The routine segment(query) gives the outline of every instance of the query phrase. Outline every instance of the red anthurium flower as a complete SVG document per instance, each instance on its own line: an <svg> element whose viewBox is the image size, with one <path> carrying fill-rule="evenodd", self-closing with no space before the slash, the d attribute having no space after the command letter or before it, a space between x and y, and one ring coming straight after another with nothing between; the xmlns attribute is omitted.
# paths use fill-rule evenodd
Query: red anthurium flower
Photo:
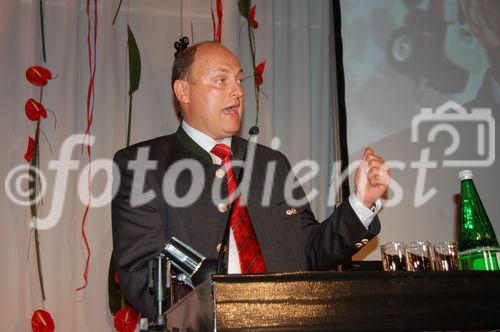
<svg viewBox="0 0 500 332"><path fill-rule="evenodd" d="M31 98L29 99L28 99L25 105L25 112L28 118L32 121L36 121L40 119L40 117L45 118L47 117L47 113L43 105L40 103Z"/></svg>
<svg viewBox="0 0 500 332"><path fill-rule="evenodd" d="M255 72L256 77L256 81L259 86L263 84L263 77L262 77L265 67L266 61L264 60L257 65Z"/></svg>
<svg viewBox="0 0 500 332"><path fill-rule="evenodd" d="M56 329L55 328L54 322L49 312L48 312L44 310L35 310L32 317L31 321L32 329L35 332L52 332Z"/></svg>
<svg viewBox="0 0 500 332"><path fill-rule="evenodd" d="M256 6L254 3L251 8L249 14L248 20L251 25L254 28L252 29L257 29L259 24L256 20L255 18L255 14Z"/></svg>
<svg viewBox="0 0 500 332"><path fill-rule="evenodd" d="M28 81L36 86L42 87L46 85L48 81L48 80L52 79L52 75L50 71L47 69L41 66L31 66L33 67L29 67L26 71L26 77Z"/></svg>
<svg viewBox="0 0 500 332"><path fill-rule="evenodd" d="M114 319L114 326L118 332L134 332L138 323L139 316L137 312L133 308L129 307L125 307L116 312Z"/></svg>
<svg viewBox="0 0 500 332"><path fill-rule="evenodd" d="M35 145L35 140L30 136L29 138L27 150L24 156L24 158L27 162L31 162L31 161L33 157Z"/></svg>

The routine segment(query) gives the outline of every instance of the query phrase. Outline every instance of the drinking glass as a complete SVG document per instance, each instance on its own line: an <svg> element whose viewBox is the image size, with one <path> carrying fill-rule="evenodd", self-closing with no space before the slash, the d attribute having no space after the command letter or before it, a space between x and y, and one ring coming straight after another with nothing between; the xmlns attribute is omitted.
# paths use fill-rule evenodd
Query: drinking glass
<svg viewBox="0 0 500 332"><path fill-rule="evenodd" d="M407 271L429 271L433 270L433 266L432 247L430 242L426 241L415 241L407 244L406 248L407 266Z"/></svg>
<svg viewBox="0 0 500 332"><path fill-rule="evenodd" d="M445 241L437 243L433 245L434 253L434 266L435 270L440 271L449 271L458 270L458 247L456 242Z"/></svg>
<svg viewBox="0 0 500 332"><path fill-rule="evenodd" d="M406 271L406 255L405 253L406 247L405 243L401 242L389 242L380 246L383 266L384 271Z"/></svg>

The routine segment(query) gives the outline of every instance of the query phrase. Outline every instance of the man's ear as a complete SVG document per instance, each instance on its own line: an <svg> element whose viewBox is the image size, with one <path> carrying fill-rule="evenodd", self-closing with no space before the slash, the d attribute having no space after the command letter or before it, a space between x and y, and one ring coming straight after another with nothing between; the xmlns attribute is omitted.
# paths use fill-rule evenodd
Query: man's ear
<svg viewBox="0 0 500 332"><path fill-rule="evenodd" d="M173 90L177 98L180 103L189 103L190 100L189 95L189 89L188 82L184 80L179 79L174 82L173 86Z"/></svg>

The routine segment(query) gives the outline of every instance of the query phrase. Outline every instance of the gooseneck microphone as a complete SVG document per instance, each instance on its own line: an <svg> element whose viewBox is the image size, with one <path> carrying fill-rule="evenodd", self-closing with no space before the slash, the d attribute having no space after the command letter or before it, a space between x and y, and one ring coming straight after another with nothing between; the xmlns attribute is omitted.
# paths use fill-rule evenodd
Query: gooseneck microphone
<svg viewBox="0 0 500 332"><path fill-rule="evenodd" d="M254 136L259 134L259 127L255 126L252 126L249 130L249 134L250 136ZM249 139L250 141L250 138Z"/></svg>
<svg viewBox="0 0 500 332"><path fill-rule="evenodd" d="M216 273L216 261L207 259L200 253L179 239L172 237L165 245L160 254L156 256L148 262L149 268L149 276L148 287L154 298L156 311L154 319L153 331L165 331L166 323L164 312L166 307L167 291L171 291L171 274L170 265L178 272L177 280L193 288L210 278L211 275Z"/></svg>
<svg viewBox="0 0 500 332"><path fill-rule="evenodd" d="M215 260L206 259L203 255L182 241L174 237L172 237L165 245L162 252L171 262L175 270L179 273L184 274L183 282L184 282L189 286L193 288L209 278L212 274L216 273L216 264Z"/></svg>
<svg viewBox="0 0 500 332"><path fill-rule="evenodd" d="M228 250L229 243L230 227L230 221L234 206L234 200L231 204L227 217L226 224L223 236L218 254L217 261L217 274L227 274L227 267L228 266L224 267L225 256ZM259 127L253 125L249 130L249 137L247 141L247 148L245 151L242 161L242 165L245 165L247 154L248 149L251 144L257 144L253 141L259 133ZM239 185L243 176L244 170L243 166L236 179L237 186Z"/></svg>

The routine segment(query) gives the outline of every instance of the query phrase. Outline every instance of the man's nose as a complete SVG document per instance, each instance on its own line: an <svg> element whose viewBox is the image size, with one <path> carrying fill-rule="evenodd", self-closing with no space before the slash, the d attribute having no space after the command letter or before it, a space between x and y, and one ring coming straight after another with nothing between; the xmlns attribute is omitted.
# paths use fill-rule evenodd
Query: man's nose
<svg viewBox="0 0 500 332"><path fill-rule="evenodd" d="M233 97L240 98L244 96L244 89L242 84L237 82L234 82L232 85L231 92L231 96Z"/></svg>

